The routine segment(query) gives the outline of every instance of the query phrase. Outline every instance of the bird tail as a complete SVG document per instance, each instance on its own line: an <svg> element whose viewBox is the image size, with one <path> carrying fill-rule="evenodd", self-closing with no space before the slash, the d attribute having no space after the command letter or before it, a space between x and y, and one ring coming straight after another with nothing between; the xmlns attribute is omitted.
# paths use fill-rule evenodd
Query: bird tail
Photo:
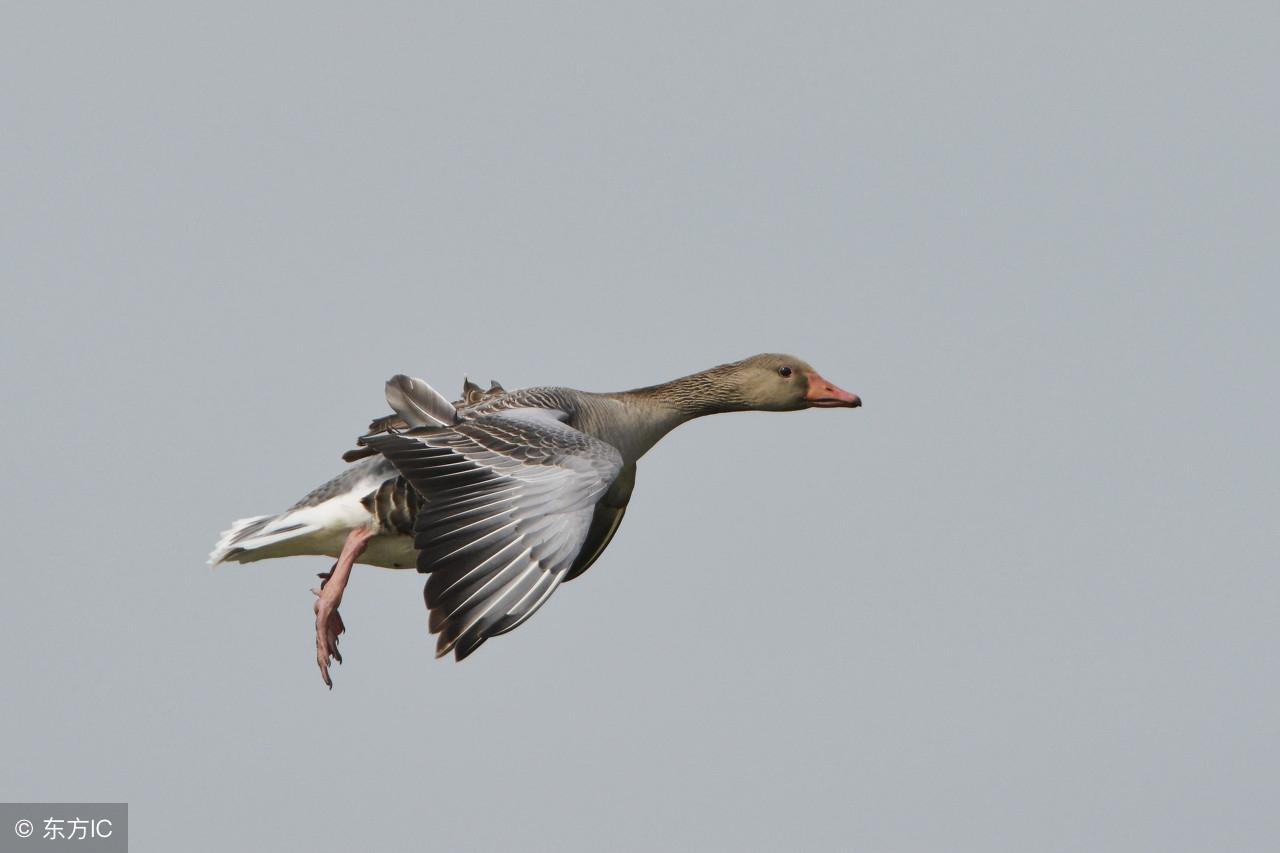
<svg viewBox="0 0 1280 853"><path fill-rule="evenodd" d="M236 520L228 530L224 531L214 549L209 555L208 564L214 566L224 562L237 562L244 563L294 553L294 549L283 547L273 547L313 533L318 529L316 525L298 521L295 513L287 512L279 515L266 515Z"/></svg>

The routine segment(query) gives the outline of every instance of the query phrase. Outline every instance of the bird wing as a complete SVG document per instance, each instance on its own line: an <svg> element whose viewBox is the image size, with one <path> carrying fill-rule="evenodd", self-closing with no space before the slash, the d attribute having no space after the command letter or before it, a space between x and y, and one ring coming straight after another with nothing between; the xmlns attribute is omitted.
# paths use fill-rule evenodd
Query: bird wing
<svg viewBox="0 0 1280 853"><path fill-rule="evenodd" d="M462 398L451 403L455 410L463 408L494 397L500 396L506 392L498 382L492 380L490 388L486 391L465 377ZM404 430L423 424L410 422L399 413L380 417L371 421L365 435ZM400 388L413 388L424 387L433 395L440 396L425 380L399 375L388 383L387 393L389 402L395 396L401 394ZM354 449L346 451L342 456L343 460L350 463L366 457L377 455L377 450L362 445ZM450 423L455 419L439 404L439 400L432 400L431 407Z"/></svg>
<svg viewBox="0 0 1280 853"><path fill-rule="evenodd" d="M575 579L591 567L610 543L621 524L634 486L636 470L635 462L623 468L606 493L596 505L590 527L584 545L565 578L565 582Z"/></svg>
<svg viewBox="0 0 1280 853"><path fill-rule="evenodd" d="M618 449L567 425L565 412L518 407L440 428L420 428L401 434L367 436L362 440L385 456L427 501L415 522L415 547L420 549L418 569L431 575L425 589L430 631L439 634L437 656L453 651L460 661L490 637L514 629L538 609L567 575L585 544L597 504L623 468Z"/></svg>
<svg viewBox="0 0 1280 853"><path fill-rule="evenodd" d="M447 426L459 422L459 414L454 404L446 397L423 380L399 374L386 382L385 393L387 402L400 418L411 427L430 426Z"/></svg>

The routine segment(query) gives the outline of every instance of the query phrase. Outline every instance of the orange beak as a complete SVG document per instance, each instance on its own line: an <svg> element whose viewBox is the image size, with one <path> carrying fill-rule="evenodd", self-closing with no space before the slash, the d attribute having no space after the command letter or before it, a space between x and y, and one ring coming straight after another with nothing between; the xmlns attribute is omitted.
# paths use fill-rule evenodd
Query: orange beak
<svg viewBox="0 0 1280 853"><path fill-rule="evenodd" d="M856 408L862 405L860 398L855 394L842 390L822 377L816 372L808 372L807 376L808 380L808 389L804 400L812 407L843 407Z"/></svg>

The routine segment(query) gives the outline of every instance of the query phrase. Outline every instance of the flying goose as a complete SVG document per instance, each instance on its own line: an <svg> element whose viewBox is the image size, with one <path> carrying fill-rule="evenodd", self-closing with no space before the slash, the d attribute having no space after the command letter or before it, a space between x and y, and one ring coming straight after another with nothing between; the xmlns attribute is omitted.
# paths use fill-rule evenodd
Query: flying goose
<svg viewBox="0 0 1280 853"><path fill-rule="evenodd" d="M324 682L332 688L329 667L344 627L337 610L354 562L399 569L413 565L428 576L424 591L431 633L438 635L437 658L452 652L460 662L490 638L513 630L536 612L560 584L584 573L606 548L621 523L634 485L637 460L672 429L695 417L733 411L776 411L861 406L860 398L831 384L803 360L783 354L760 354L661 384L623 392L594 393L559 387L536 387L507 392L495 383L487 393L468 382L461 400L452 402L421 380L399 375L387 382L387 401L396 414L375 420L346 457L359 460L281 515L240 520L225 533L210 557L210 564L301 554L321 554L338 558L315 595L317 661Z"/></svg>

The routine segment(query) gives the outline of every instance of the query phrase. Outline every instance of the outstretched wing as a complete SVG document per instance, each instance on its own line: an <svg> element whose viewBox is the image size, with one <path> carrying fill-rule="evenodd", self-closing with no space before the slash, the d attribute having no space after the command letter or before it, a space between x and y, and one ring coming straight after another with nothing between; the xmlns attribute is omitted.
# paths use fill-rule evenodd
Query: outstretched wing
<svg viewBox="0 0 1280 853"><path fill-rule="evenodd" d="M455 410L455 415L450 415L446 410L442 410L446 418L445 425L456 420L456 409L473 405L484 400L503 395L505 391L499 383L492 381L490 388L486 391L465 377L462 397L451 404ZM423 424L412 424L398 413L373 419L367 428L366 435L403 430ZM341 455L343 460L349 463L378 454L375 449L362 445ZM393 390L393 382L402 387L398 380L408 380L410 387L418 385L424 386L433 394L437 393L423 380L399 375L387 384L388 401L399 391ZM436 401L434 405L438 407L440 402Z"/></svg>
<svg viewBox="0 0 1280 853"><path fill-rule="evenodd" d="M586 541L596 505L623 468L619 450L566 425L564 412L529 408L509 410L442 428L421 428L408 433L370 436L362 440L388 458L427 501L415 523L415 546L420 550L418 569L431 574L425 592L432 633L439 633L437 656L453 651L460 661L490 637L512 630L535 613L571 570Z"/></svg>

